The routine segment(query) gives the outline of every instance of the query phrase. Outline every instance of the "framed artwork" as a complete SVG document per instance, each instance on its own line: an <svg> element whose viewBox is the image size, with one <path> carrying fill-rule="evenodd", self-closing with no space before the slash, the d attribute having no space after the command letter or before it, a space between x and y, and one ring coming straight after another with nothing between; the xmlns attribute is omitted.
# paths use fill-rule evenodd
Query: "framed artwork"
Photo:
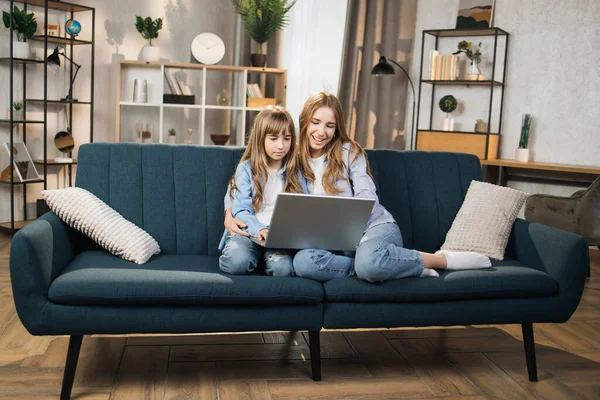
<svg viewBox="0 0 600 400"><path fill-rule="evenodd" d="M459 6L456 24L456 29L476 29L489 28L493 26L493 12L495 0L459 0Z"/></svg>
<svg viewBox="0 0 600 400"><path fill-rule="evenodd" d="M24 143L22 142L14 142L12 150L13 156L13 164L15 169L16 175L21 182L36 180L41 179ZM10 156L10 147L9 143L4 143L5 148Z"/></svg>

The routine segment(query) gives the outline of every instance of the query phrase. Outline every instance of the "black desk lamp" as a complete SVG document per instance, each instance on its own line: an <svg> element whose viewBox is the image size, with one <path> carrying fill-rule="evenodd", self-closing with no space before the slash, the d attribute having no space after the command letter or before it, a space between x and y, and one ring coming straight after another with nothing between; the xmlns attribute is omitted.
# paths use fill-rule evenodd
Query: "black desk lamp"
<svg viewBox="0 0 600 400"><path fill-rule="evenodd" d="M412 81L409 75L405 69L401 65L395 61L384 56L380 56L379 63L374 66L371 73L373 75L388 75L395 74L394 68L387 62L389 61L396 65L403 71L407 78L412 90L413 98L412 116L411 129L411 149L415 149L413 145L414 139L413 133L415 114L415 105L416 99L414 86Z"/></svg>
<svg viewBox="0 0 600 400"><path fill-rule="evenodd" d="M46 60L48 64L53 65L60 67L61 64L59 56L62 56L72 63L75 68L75 73L71 81L71 82L68 94L66 97L61 99L61 101L68 101L77 102L78 100L72 98L72 91L74 82L78 72L82 65L76 64L73 60L66 56L64 52L59 52L59 46L57 46L52 54L48 56Z"/></svg>

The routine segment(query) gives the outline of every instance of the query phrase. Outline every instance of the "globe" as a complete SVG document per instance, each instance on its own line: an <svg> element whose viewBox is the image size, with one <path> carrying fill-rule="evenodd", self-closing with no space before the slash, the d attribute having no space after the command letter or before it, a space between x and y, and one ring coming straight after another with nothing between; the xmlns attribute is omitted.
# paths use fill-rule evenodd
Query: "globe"
<svg viewBox="0 0 600 400"><path fill-rule="evenodd" d="M78 21L70 19L65 23L65 28L67 33L73 36L78 35L81 31L81 25Z"/></svg>

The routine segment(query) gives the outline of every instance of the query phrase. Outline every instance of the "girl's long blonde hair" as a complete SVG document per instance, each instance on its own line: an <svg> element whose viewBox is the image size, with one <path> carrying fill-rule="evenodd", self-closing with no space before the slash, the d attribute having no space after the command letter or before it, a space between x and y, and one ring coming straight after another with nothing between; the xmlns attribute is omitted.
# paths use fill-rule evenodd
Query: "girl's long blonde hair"
<svg viewBox="0 0 600 400"><path fill-rule="evenodd" d="M261 111L257 116L255 120L249 137L247 146L240 160L239 165L248 159L250 161L252 177L252 182L255 194L252 200L252 204L255 212L259 211L262 205L264 184L268 178L268 168L267 157L264 144L265 140L268 135L291 134L292 138L290 149L282 161L282 166L286 166L284 192L299 193L303 192L302 188L298 175L297 159L295 155L296 149L295 128L293 120L290 114L282 106L271 106ZM235 183L235 173L230 181L230 194L232 198L237 187Z"/></svg>
<svg viewBox="0 0 600 400"><path fill-rule="evenodd" d="M329 108L333 111L336 121L336 127L333 139L327 145L324 149L327 159L327 163L322 180L322 184L324 189L327 194L334 195L341 192L337 185L338 179L343 179L349 183L348 172L349 166L345 166L342 155L342 146L346 143L350 144L351 163L362 155L367 158L366 153L362 147L348 136L347 132L341 104L335 95L325 92L318 92L310 97L305 103L300 115L300 125L298 159L299 168L307 180L314 183L315 179L315 175L310 167L309 161L311 157L310 152L310 142L308 136L308 126L314 113L320 108L324 106ZM372 177L368 161L367 162L367 173Z"/></svg>

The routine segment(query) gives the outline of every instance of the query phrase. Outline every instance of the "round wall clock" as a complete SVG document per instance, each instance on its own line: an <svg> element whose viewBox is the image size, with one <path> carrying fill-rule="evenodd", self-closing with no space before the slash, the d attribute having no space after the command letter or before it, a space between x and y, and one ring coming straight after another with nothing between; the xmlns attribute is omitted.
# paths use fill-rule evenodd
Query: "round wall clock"
<svg viewBox="0 0 600 400"><path fill-rule="evenodd" d="M221 61L225 53L225 46L223 40L218 36L212 33L206 32L195 37L191 45L191 50L192 54L197 61L204 64L216 64Z"/></svg>

